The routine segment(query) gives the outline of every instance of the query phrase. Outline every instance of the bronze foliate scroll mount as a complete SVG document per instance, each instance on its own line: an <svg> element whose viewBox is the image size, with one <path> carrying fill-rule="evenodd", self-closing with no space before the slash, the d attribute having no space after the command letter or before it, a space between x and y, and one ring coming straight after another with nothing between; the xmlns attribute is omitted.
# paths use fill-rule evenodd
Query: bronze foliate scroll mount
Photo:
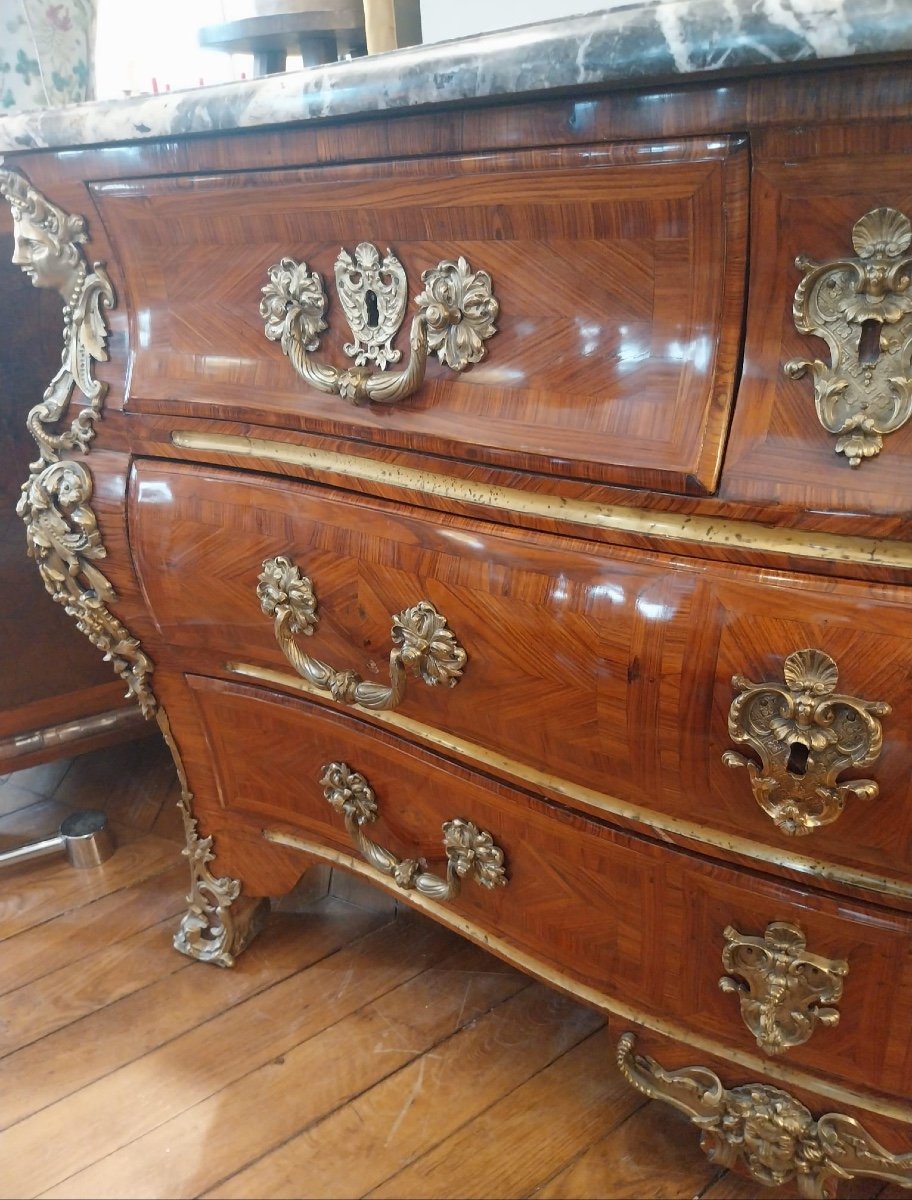
<svg viewBox="0 0 912 1200"><path fill-rule="evenodd" d="M739 994L742 1019L764 1052L772 1056L808 1041L818 1025L831 1028L839 1022L840 1013L833 1006L841 997L848 964L843 960L832 960L807 952L807 938L798 926L785 922L770 922L762 938L746 935L731 927L726 927L722 961L729 974L720 979L719 986L724 991Z"/></svg>
<svg viewBox="0 0 912 1200"><path fill-rule="evenodd" d="M912 226L905 214L887 207L867 212L853 227L852 240L858 256L820 264L800 255L795 264L805 273L794 295L793 316L798 332L817 335L827 343L831 356L830 365L818 360L793 360L785 364L784 371L796 380L810 370L814 378L816 411L823 428L839 437L834 451L845 454L851 466L857 468L863 460L881 453L884 435L900 429L912 414L912 295L910 289Z"/></svg>
<svg viewBox="0 0 912 1200"><path fill-rule="evenodd" d="M878 1143L857 1120L840 1113L827 1113L815 1119L810 1111L787 1092L762 1083L750 1083L727 1089L713 1071L700 1065L669 1071L649 1056L635 1054L635 1035L627 1032L619 1040L617 1058L621 1074L642 1095L668 1103L686 1115L701 1132L700 1146L714 1165L735 1170L770 1188L796 1180L799 1194L809 1200L833 1200L839 1181L859 1177L870 1177L912 1188L912 1154L894 1155Z"/></svg>
<svg viewBox="0 0 912 1200"><path fill-rule="evenodd" d="M346 828L356 848L373 867L393 880L402 890L415 890L426 897L443 902L455 899L460 893L462 880L468 877L487 890L507 884L503 852L493 841L491 835L468 820L457 818L444 822L442 828L444 849L447 859L446 878L430 873L424 859L400 859L368 838L363 831L363 826L377 820L378 808L374 792L366 778L342 761L324 765L320 781L326 799L336 811L344 815Z"/></svg>
<svg viewBox="0 0 912 1200"><path fill-rule="evenodd" d="M60 458L60 452L75 447L87 453L94 435L94 423L100 418L107 385L94 378L94 364L109 359L105 347L107 332L103 311L114 307L115 295L102 263L96 262L90 272L81 247L88 239L86 220L81 215L66 213L35 189L18 173L0 167L0 193L8 202L14 219L14 253L12 262L21 267L36 287L55 289L63 301L63 348L60 368L49 384L40 403L29 412L26 423L39 448L40 459L32 466L33 473ZM66 429L53 429L66 419L73 394L80 396L83 406Z"/></svg>
<svg viewBox="0 0 912 1200"><path fill-rule="evenodd" d="M728 733L734 741L748 744L760 757L761 765L731 750L721 756L726 766L747 768L756 801L784 833L803 836L838 819L849 796L874 800L880 792L876 781L865 779L837 782L837 777L844 769L865 767L877 759L882 747L882 728L879 718L890 713L890 704L837 694L838 670L835 661L820 650L807 648L787 656L783 666L784 683L754 683L738 674L731 680L738 693L729 710Z"/></svg>
<svg viewBox="0 0 912 1200"><path fill-rule="evenodd" d="M155 715L156 703L149 681L154 667L136 639L106 605L117 599L113 587L95 563L107 556L91 502L94 482L84 464L70 459L49 463L33 473L24 486L17 510L26 522L28 552L35 560L47 592L76 622L78 629L99 649L127 685L127 695L135 698L147 719Z"/></svg>
<svg viewBox="0 0 912 1200"><path fill-rule="evenodd" d="M409 335L411 358L403 371L385 374L387 365L401 356L391 345L404 317L407 295L406 274L390 250L383 258L371 243L360 243L353 256L343 248L335 263L336 288L354 339L343 348L355 361L355 366L341 368L316 361L311 355L319 349L320 336L328 327L324 319L327 301L321 277L304 263L286 257L270 268L259 307L268 340L277 341L300 377L323 393L339 395L355 404L395 404L415 392L424 381L429 354L436 354L441 364L459 372L486 356L484 342L496 332L495 321L500 308L493 294L490 276L484 271L473 271L463 256L454 261L442 261L422 274L424 289L415 301L418 311L413 318ZM368 370L367 362L375 362L379 370Z"/></svg>
<svg viewBox="0 0 912 1200"><path fill-rule="evenodd" d="M455 686L461 677L468 656L447 625L446 620L429 601L423 600L392 617L391 637L393 644L389 659L389 685L365 680L353 670L338 670L302 652L295 635L312 636L318 620L317 603L312 583L287 557L279 556L264 561L256 592L264 614L273 618L275 637L288 662L300 676L319 689L329 692L334 700L375 710L387 710L399 707L405 696L408 675L418 676L428 686Z"/></svg>
<svg viewBox="0 0 912 1200"><path fill-rule="evenodd" d="M76 620L77 626L114 666L147 718L155 714L156 702L149 682L154 667L133 636L107 606L118 599L110 582L95 564L107 556L92 503L93 476L83 464L61 456L75 448L88 454L102 410L107 385L94 377L95 364L107 361L105 310L114 307L115 295L102 263L96 261L91 272L82 249L89 237L85 217L66 212L38 191L20 173L0 167L0 195L9 203L14 225L14 264L20 266L35 286L57 291L63 303L63 347L60 366L37 405L28 413L27 426L37 445L39 458L31 463L16 510L25 523L28 551L36 561L47 592ZM73 400L80 406L74 417L69 412Z"/></svg>

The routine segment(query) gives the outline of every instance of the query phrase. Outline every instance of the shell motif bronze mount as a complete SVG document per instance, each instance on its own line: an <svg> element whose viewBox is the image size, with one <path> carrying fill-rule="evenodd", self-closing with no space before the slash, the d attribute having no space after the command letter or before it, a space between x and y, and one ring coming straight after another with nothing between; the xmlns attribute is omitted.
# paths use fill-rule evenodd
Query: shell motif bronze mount
<svg viewBox="0 0 912 1200"><path fill-rule="evenodd" d="M459 895L462 880L469 877L482 887L493 889L507 883L503 852L493 841L491 834L478 828L473 822L458 817L442 824L443 844L447 860L446 878L431 873L424 859L401 859L368 838L362 828L378 818L378 806L373 789L364 776L343 762L331 762L323 767L320 781L326 799L335 810L344 816L346 827L354 845L373 867L393 880L402 890L415 890L426 897L443 902L453 900Z"/></svg>
<svg viewBox="0 0 912 1200"><path fill-rule="evenodd" d="M783 666L784 683L755 683L737 674L731 681L739 693L731 704L728 721L728 734L735 742L748 744L759 756L761 764L734 751L726 751L721 758L727 766L747 768L755 800L783 832L790 835L805 835L838 819L849 796L871 800L879 795L879 785L870 778L838 782L837 775L850 768L859 769L873 763L881 753L883 734L879 718L891 713L890 704L837 694L838 671L835 661L822 651L810 647L788 655Z"/></svg>
<svg viewBox="0 0 912 1200"><path fill-rule="evenodd" d="M807 952L807 940L801 928L787 922L770 922L762 937L746 935L729 926L724 931L723 966L730 973L719 980L721 990L739 995L742 1019L764 1052L772 1056L808 1041L818 1025L831 1028L838 1023L840 1014L833 1006L841 998L844 978L849 970L845 960L832 960Z"/></svg>
<svg viewBox="0 0 912 1200"><path fill-rule="evenodd" d="M857 1120L839 1113L827 1113L815 1119L810 1111L786 1091L761 1083L750 1083L727 1089L713 1071L697 1065L669 1072L649 1056L635 1054L635 1035L626 1032L618 1042L617 1061L623 1077L643 1095L668 1103L686 1115L701 1132L700 1146L714 1165L735 1170L770 1188L796 1180L798 1193L809 1200L831 1200L840 1181L864 1176L889 1181L907 1188L912 1187L912 1154L894 1155L878 1143Z"/></svg>
<svg viewBox="0 0 912 1200"><path fill-rule="evenodd" d="M376 710L389 710L399 706L405 697L408 675L417 676L428 686L456 686L462 675L468 657L440 612L426 599L392 616L391 638L393 645L389 658L389 684L382 684L364 679L352 670L338 670L303 652L296 639L297 635L312 636L318 622L317 601L311 580L287 557L278 556L264 561L257 585L257 596L264 614L273 619L275 637L287 660L297 673L315 687L328 692L337 701Z"/></svg>
<svg viewBox="0 0 912 1200"><path fill-rule="evenodd" d="M268 340L277 341L300 377L323 393L339 395L356 404L395 404L415 392L424 381L429 354L436 354L441 364L459 373L486 356L485 341L496 332L495 323L499 310L488 272L472 270L465 258L440 262L422 273L424 288L415 301L418 310L413 318L409 335L411 358L403 371L385 374L387 364L398 361L402 353L392 345L403 319L407 300L407 280L404 268L389 249L383 259L373 243L361 242L353 255L343 248L335 261L334 272L337 293L354 339L343 350L356 361L353 367L335 367L315 360L311 355L319 349L320 336L328 327L324 319L328 299L320 275L309 269L307 263L284 258L270 268L259 306ZM368 370L367 362L374 362L379 370Z"/></svg>
<svg viewBox="0 0 912 1200"><path fill-rule="evenodd" d="M912 413L912 295L910 289L912 226L905 214L890 208L879 208L866 213L853 227L852 240L857 256L820 264L800 255L795 263L804 274L794 296L793 317L798 332L820 336L829 346L831 361L795 359L785 364L784 371L792 378L801 378L809 369L814 379L816 412L825 430L839 436L834 450L846 456L852 468L881 452L884 436L901 428Z"/></svg>

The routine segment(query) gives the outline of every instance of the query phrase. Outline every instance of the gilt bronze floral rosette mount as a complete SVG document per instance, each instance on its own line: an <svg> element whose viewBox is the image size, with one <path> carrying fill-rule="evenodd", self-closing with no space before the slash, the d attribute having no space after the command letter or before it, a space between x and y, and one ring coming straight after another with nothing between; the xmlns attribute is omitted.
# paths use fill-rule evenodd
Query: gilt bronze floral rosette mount
<svg viewBox="0 0 912 1200"><path fill-rule="evenodd" d="M834 451L844 454L853 468L881 452L884 436L901 428L912 413L912 294L910 290L912 227L907 215L890 208L879 208L866 213L854 226L851 236L857 257L818 263L800 255L795 263L804 273L794 297L793 314L797 331L822 337L830 351L831 361L795 359L785 364L786 373L797 380L810 371L814 380L816 414L825 429L838 437Z"/></svg>
<svg viewBox="0 0 912 1200"><path fill-rule="evenodd" d="M409 335L410 359L403 370L386 374L386 367L402 357L392 344L405 316L408 290L405 269L389 249L382 258L376 246L363 241L353 254L342 248L334 266L335 289L353 337L342 349L355 361L352 367L337 367L314 358L326 329L327 296L320 275L302 262L287 257L270 267L259 305L267 339L278 342L299 376L323 393L340 395L356 404L395 404L415 392L424 381L429 354L436 354L441 364L459 373L486 356L485 341L493 335L499 308L488 272L473 270L464 257L440 262L422 273L423 290L418 296Z"/></svg>
<svg viewBox="0 0 912 1200"><path fill-rule="evenodd" d="M872 779L837 780L843 770L862 768L874 762L881 752L883 735L880 719L891 711L889 704L837 693L838 671L835 661L822 651L810 647L790 654L783 664L784 683L754 683L739 674L731 680L738 693L729 710L728 733L735 742L747 744L760 757L760 764L732 750L721 756L726 766L747 768L755 800L784 833L803 836L838 819L849 796L872 800L879 794L879 785Z"/></svg>

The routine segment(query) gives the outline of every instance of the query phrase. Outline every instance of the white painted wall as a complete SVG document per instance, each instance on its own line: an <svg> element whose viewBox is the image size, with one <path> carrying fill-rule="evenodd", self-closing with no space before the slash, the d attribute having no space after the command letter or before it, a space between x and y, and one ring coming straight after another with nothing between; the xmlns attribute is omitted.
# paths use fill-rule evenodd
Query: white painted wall
<svg viewBox="0 0 912 1200"><path fill-rule="evenodd" d="M631 0L608 0L598 4L591 0L421 0L422 42L429 43L557 18L626 6L630 6Z"/></svg>

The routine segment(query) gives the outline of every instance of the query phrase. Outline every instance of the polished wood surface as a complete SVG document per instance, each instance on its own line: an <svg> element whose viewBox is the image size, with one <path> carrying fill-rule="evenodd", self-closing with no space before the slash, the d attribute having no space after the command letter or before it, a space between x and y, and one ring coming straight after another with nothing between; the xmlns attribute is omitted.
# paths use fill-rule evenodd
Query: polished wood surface
<svg viewBox="0 0 912 1200"><path fill-rule="evenodd" d="M313 779L325 760L355 758L382 798L377 840L440 864L439 823L457 814L489 828L507 852L511 883L491 894L467 883L453 906L401 895L540 979L648 1031L668 1065L718 1064L727 1086L763 1077L806 1097L814 1111L850 1111L896 1151L908 1149L910 835L908 713L912 700L907 429L888 437L881 456L852 471L817 422L810 381L786 379L782 363L821 350L794 330L795 256L842 256L861 213L884 204L907 209L909 74L886 61L562 97L496 105L12 157L35 185L90 223L89 260L107 262L118 300L109 315L106 414L88 459L117 613L155 663L154 690L169 719L203 838L213 836L215 886L266 895L287 892L318 859L369 875ZM421 269L461 253L492 275L502 314L486 360L458 379L436 369L406 405L386 412L309 394L263 329L257 309L267 267L290 254L329 277L336 252L366 239L401 256L415 297ZM746 773L724 765L734 675L778 683L788 654L814 646L837 661L840 692L887 704L884 752L865 773L881 785L878 800L851 800L837 822L798 840L779 831L755 802ZM464 678L452 690L412 685L396 713L354 715L302 686L286 663L254 593L264 558L289 554L314 581L321 620L304 650L373 681L385 681L392 615L424 598L436 604L469 654ZM798 924L814 953L850 960L838 1023L778 1057L763 1054L719 981L724 927L759 936L771 920ZM239 1014L219 1027L250 1067L224 1080L231 1120L278 1093L282 1146L244 1144L222 1175L193 1174L192 1193L235 1194L234 1186L284 1194L313 1149L287 1114L320 1067L303 1051L287 1091L268 1068L310 1018L290 987L255 1029ZM116 1081L106 1153L138 1181L125 1145L143 1142L153 1162L178 1145L196 1149L220 1115L205 1089L192 1093L198 1119L156 1092L153 1129L139 1127L127 1101L147 1078L138 1067ZM452 1164L473 1158L461 1129L487 1130L467 1083L452 1104L461 1124L431 1148L404 1116L401 1135L417 1162L363 1178L352 1194L454 1194ZM521 1194L583 1195L620 1142L613 1126L544 1177L519 1173ZM373 1027L358 1020L331 1051L361 1080ZM702 1159L686 1194L740 1195ZM343 364L335 302L319 359ZM104 1193L103 1171L81 1157L82 1186ZM325 1131L341 1142L360 1109ZM396 999L386 1016L401 1027L411 1010Z"/></svg>
<svg viewBox="0 0 912 1200"><path fill-rule="evenodd" d="M125 279L134 325L129 411L200 412L228 405L237 415L446 455L576 477L685 490L713 490L731 403L735 352L740 338L746 204L746 154L737 139L405 160L359 167L99 184L93 190ZM266 344L257 306L268 268L285 256L305 262L328 282L328 328L314 359L351 367L341 348L351 335L332 289L333 265L340 248L371 240L383 253L389 245L408 272L411 299L421 291L420 271L461 256L491 276L501 313L484 361L457 375L433 361L419 393L392 408L359 406L317 392L299 380L278 347ZM408 321L396 340L408 358Z"/></svg>
<svg viewBox="0 0 912 1200"><path fill-rule="evenodd" d="M134 560L158 637L186 652L205 651L209 670L223 671L231 663L259 663L291 672L256 597L257 578L266 558L288 555L313 582L320 617L313 636L298 639L306 654L381 683L387 677L392 615L425 598L442 612L469 656L463 678L452 689L411 682L400 710L406 718L489 751L486 770L504 771L496 755L556 781L565 780L689 822L818 860L862 867L903 884L912 849L912 818L909 732L901 714L912 707L912 635L906 590L709 564L635 551L610 554L583 541L506 533L494 525L428 517L421 510L377 503L264 477L143 461L133 469L129 514ZM852 799L836 822L799 839L780 831L754 800L746 771L734 772L722 762L723 752L736 748L727 731L734 675L781 684L784 659L809 645L823 650L840 665L840 691L894 706L884 721L885 749L875 764L855 777L874 777L882 790L874 801Z"/></svg>
<svg viewBox="0 0 912 1200"><path fill-rule="evenodd" d="M912 1062L907 1035L912 993L912 963L904 951L912 930L912 918L752 877L570 815L348 718L248 688L193 677L189 678L216 771L217 796L197 791L195 802L205 827L220 841L220 830L240 819L254 834L265 828L302 831L312 840L358 856L339 816L326 801L320 781L327 763L343 761L366 778L376 796L378 819L364 828L369 838L400 858L423 858L437 875L446 874L441 831L443 822L458 816L489 832L503 850L509 883L489 891L466 878L459 896L445 905L479 929L603 993L608 1012L623 1004L745 1051L755 1051L754 1038L742 1022L736 997L719 991L725 927L760 936L768 923L794 912L813 952L850 962L838 1028L817 1030L808 1042L786 1052L787 1065L885 1092L901 1093ZM257 877L248 863L233 860L229 849L219 860L229 874L242 868L249 890L268 892L276 885L274 868Z"/></svg>
<svg viewBox="0 0 912 1200"><path fill-rule="evenodd" d="M0 1132L4 1195L87 1197L276 1197L369 1195L504 1198L544 1194L576 1200L681 1200L756 1197L745 1182L710 1165L699 1150L689 1122L666 1106L646 1102L619 1077L612 1058L616 1036L582 1006L552 993L423 919L393 910L373 888L345 894L338 874L289 912L275 912L262 936L230 972L199 968L170 949L170 930L184 903L187 868L181 855L175 772L160 741L115 748L0 778L0 846L17 841L42 820L49 831L72 807L109 803L121 848L91 879L52 859L19 868L4 886L0 1012L16 1026L2 1058L5 1089ZM866 1200L882 1192L878 1181L842 1184L841 1200ZM372 1039L384 1052L355 1055L352 1048ZM129 1088L142 1090L143 1104L122 1100ZM317 1009L312 1019L285 1024L306 1008ZM246 1049L251 1028L263 1031L257 1046ZM48 1004L47 995L67 996L66 1007ZM14 913L28 899L28 913L14 923ZM798 1195L793 1185L778 1193L786 1200Z"/></svg>
<svg viewBox="0 0 912 1200"><path fill-rule="evenodd" d="M795 150L805 157L814 137L829 160L839 156L839 139L857 135L883 155L902 154L906 139L902 118L911 102L906 74L884 64L766 75L698 86L666 84L617 93L427 114L404 113L382 120L343 122L237 135L166 139L137 146L85 148L66 154L25 154L18 162L27 175L65 207L89 215L89 258L105 260L119 294L126 285L99 213L86 198L86 181L134 181L146 176L229 175L241 180L247 172L271 170L289 163L343 164L434 155L463 155L470 159L523 147L583 147L614 142L721 135L730 143L733 130L748 131L752 157L757 147L787 163ZM698 504L666 491L625 492L637 506L657 510L726 515L789 529L857 531L875 537L909 538L907 524L897 513L869 503L862 490L832 495L831 503L807 510L786 500L779 486L766 488L762 499L750 488L751 501L743 500L741 482L729 489L722 478L719 503ZM537 492L591 497L614 503L626 490L563 476L558 482L547 463L535 473L419 455L406 438L390 450L372 441L369 453L380 458L453 472L458 478L488 479ZM121 306L109 313L111 362L100 366L98 374L110 387L105 406L110 416L123 404L129 354L126 310ZM790 320L791 299L800 274L786 255L782 265L788 277L772 301L776 322ZM105 430L110 445L138 446L156 425L150 417L121 436L114 421ZM806 390L824 472L832 467L832 446L812 415L813 397ZM217 397L211 405L195 404L193 409L222 421L229 415ZM254 382L260 423L274 420L263 406L259 382L265 361ZM757 335L770 324L769 309L754 308ZM792 482L800 491L814 464L804 461ZM283 374L281 386L300 399L305 387ZM727 550L714 547L706 553L742 559L735 543ZM762 273L766 252L754 256L752 271ZM161 249L166 253L173 231L163 228ZM348 449L365 450L356 431ZM202 296L203 281L194 280L187 286ZM329 434L321 432L316 442L328 445ZM801 569L821 569L813 560ZM788 563L801 563L794 553Z"/></svg>
<svg viewBox="0 0 912 1200"><path fill-rule="evenodd" d="M856 469L834 452L835 440L816 419L812 378L789 379L782 368L789 359L820 359L829 363L829 352L823 340L796 332L790 302L802 273L794 264L800 254L822 263L852 256L852 228L870 210L889 206L907 214L912 213L912 195L907 168L912 139L905 124L890 130L882 151L872 146L867 130L826 128L788 137L772 134L755 140L752 192L752 242L765 248L763 254L752 256L744 371L725 470L724 494L746 499L774 499L804 509L841 509L907 513L912 505L912 424L886 436L881 454Z"/></svg>

